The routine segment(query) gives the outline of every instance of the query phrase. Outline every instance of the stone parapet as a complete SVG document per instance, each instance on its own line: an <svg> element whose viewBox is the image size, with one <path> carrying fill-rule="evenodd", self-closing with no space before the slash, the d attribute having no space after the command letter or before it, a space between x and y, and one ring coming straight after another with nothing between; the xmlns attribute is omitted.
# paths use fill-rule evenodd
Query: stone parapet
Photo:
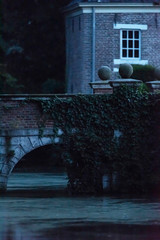
<svg viewBox="0 0 160 240"><path fill-rule="evenodd" d="M155 92L158 90L160 91L160 81L156 80L158 81L151 81L146 83L146 84L148 87L150 91L154 93Z"/></svg>
<svg viewBox="0 0 160 240"><path fill-rule="evenodd" d="M109 83L111 86L112 88L113 86L113 92L114 90L114 89L121 86L121 85L132 86L132 87L135 86L135 87L140 85L141 83L142 85L142 81L141 80L129 79L118 79L114 80L109 81Z"/></svg>
<svg viewBox="0 0 160 240"><path fill-rule="evenodd" d="M137 84L139 85L143 82L141 80L131 79L117 79L115 80L111 80L110 79L109 84L114 87L119 87L121 85L125 84L129 86L133 86Z"/></svg>
<svg viewBox="0 0 160 240"><path fill-rule="evenodd" d="M92 89L93 89L93 93L96 94L112 94L113 92L113 88L110 86L109 81L98 81L94 82L91 82L89 83Z"/></svg>

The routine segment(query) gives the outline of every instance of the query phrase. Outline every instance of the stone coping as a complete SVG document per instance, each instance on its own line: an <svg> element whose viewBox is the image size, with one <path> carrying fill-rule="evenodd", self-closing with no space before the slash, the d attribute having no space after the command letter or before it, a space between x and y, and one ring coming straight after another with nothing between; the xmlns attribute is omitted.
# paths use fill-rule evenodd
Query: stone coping
<svg viewBox="0 0 160 240"><path fill-rule="evenodd" d="M110 80L104 80L100 81L97 81L88 83L91 85L95 84L96 85L104 84L107 85L108 84Z"/></svg>
<svg viewBox="0 0 160 240"><path fill-rule="evenodd" d="M25 100L27 98L32 98L37 99L41 98L46 99L57 97L60 98L64 98L75 97L78 95L76 94L0 94L0 100Z"/></svg>
<svg viewBox="0 0 160 240"><path fill-rule="evenodd" d="M150 90L154 92L154 91L159 90L160 90L160 81L156 80L158 81L154 81L146 82L146 84L149 88Z"/></svg>
<svg viewBox="0 0 160 240"><path fill-rule="evenodd" d="M114 87L119 86L121 85L119 84L125 84L130 85L139 84L143 82L141 80L131 79L117 79L115 80L111 80L109 81L110 85Z"/></svg>
<svg viewBox="0 0 160 240"><path fill-rule="evenodd" d="M142 81L141 80L133 79L116 79L114 80L109 80L109 84L111 82L124 83L142 83Z"/></svg>
<svg viewBox="0 0 160 240"><path fill-rule="evenodd" d="M146 84L150 84L150 85L154 84L155 85L160 85L160 80L155 80L157 81L152 81L146 82Z"/></svg>
<svg viewBox="0 0 160 240"><path fill-rule="evenodd" d="M19 137L34 136L39 136L39 129L17 129L19 130L13 129L10 129L6 130L1 130L0 133L0 137L4 137L8 136L13 137ZM44 129L43 134L44 137L49 136L53 136L53 126L52 128L48 128Z"/></svg>
<svg viewBox="0 0 160 240"><path fill-rule="evenodd" d="M105 81L100 81L90 82L89 84L93 89L97 89L98 87L98 89L105 88L111 88L110 83L109 85L109 80Z"/></svg>

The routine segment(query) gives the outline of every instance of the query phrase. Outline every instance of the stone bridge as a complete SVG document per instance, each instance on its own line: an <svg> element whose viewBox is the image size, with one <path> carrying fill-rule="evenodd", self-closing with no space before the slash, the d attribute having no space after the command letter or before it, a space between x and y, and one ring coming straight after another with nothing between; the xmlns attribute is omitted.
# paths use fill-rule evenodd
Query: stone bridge
<svg viewBox="0 0 160 240"><path fill-rule="evenodd" d="M48 99L54 95L26 95L0 95L0 191L5 191L7 188L7 184L8 178L12 171L15 165L21 160L23 156L35 149L46 145L59 142L61 131L59 131L59 137L53 138L53 123L51 119L46 121L45 125L45 129L43 133L43 137L40 137L39 130L39 126L41 123L43 116L39 101L26 101L27 98L30 98L34 100L40 99L44 100ZM65 95L60 95L59 97L65 98L69 96Z"/></svg>

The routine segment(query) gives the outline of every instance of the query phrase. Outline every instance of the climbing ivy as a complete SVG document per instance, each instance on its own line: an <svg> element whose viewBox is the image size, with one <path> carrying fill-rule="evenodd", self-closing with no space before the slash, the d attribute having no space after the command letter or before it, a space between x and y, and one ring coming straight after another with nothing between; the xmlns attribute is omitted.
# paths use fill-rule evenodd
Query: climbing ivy
<svg viewBox="0 0 160 240"><path fill-rule="evenodd" d="M53 133L58 136L58 129L63 130L63 148L62 150L69 178L69 190L73 193L95 193L102 192L102 176L107 173L110 178L110 190L113 191L113 176L116 175L117 182L114 189L117 191L126 192L130 191L135 192L145 192L150 190L160 182L160 165L158 162L158 156L159 150L157 129L158 121L156 110L159 103L158 97L151 94L145 90L123 86L115 90L113 95L80 95L62 99L55 96L48 100L40 101L43 113L46 117L42 125L45 126L45 121L49 118L53 120Z"/></svg>

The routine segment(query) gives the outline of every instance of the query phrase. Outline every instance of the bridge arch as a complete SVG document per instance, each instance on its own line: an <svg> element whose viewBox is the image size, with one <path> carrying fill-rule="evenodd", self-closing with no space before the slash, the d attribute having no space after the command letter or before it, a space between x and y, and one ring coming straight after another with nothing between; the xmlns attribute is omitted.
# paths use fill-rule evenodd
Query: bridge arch
<svg viewBox="0 0 160 240"><path fill-rule="evenodd" d="M8 137L4 136L0 138L0 143L3 143L2 147L0 151L2 152L0 162L0 191L5 191L7 190L7 186L8 178L16 164L27 154L33 151L38 148L51 144L55 143L60 143L60 137L53 137L53 131L51 130L46 130L42 137L39 136L39 131L37 130L35 131L31 130L33 131L28 131L24 133L24 131L17 134L13 134L13 135ZM10 139L9 146L9 155L11 152L11 156L7 157L6 142L8 138Z"/></svg>

